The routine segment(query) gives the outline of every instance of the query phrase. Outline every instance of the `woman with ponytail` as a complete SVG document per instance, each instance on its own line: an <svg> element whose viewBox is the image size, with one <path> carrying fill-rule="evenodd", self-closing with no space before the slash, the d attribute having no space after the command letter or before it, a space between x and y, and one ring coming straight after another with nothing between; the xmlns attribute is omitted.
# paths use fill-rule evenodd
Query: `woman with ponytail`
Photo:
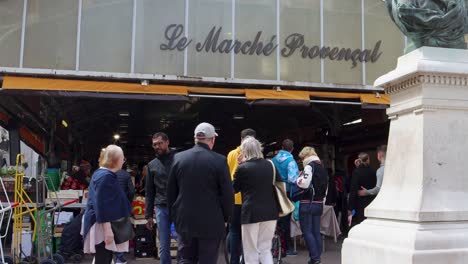
<svg viewBox="0 0 468 264"><path fill-rule="evenodd" d="M376 185L376 175L374 170L370 166L370 159L368 153L360 153L355 161L356 167L352 174L350 190L349 196L348 215L348 221L350 226L354 226L362 222L365 218L364 214L364 210L373 200L375 196L358 196L358 191L363 187L367 189L372 188Z"/></svg>

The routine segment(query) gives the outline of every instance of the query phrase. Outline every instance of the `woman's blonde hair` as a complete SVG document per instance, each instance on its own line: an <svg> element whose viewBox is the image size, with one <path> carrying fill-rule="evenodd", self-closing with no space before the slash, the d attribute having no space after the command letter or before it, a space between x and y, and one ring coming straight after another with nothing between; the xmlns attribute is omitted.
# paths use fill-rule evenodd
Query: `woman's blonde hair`
<svg viewBox="0 0 468 264"><path fill-rule="evenodd" d="M243 140L240 147L242 153L246 161L248 160L255 159L259 159L264 158L262 151L262 147L260 142L256 139L254 137L248 136L243 139Z"/></svg>
<svg viewBox="0 0 468 264"><path fill-rule="evenodd" d="M119 146L115 145L108 145L106 148L101 151L99 159L99 166L101 167L110 168L114 168L116 167L118 163L120 158L123 157L123 151Z"/></svg>
<svg viewBox="0 0 468 264"><path fill-rule="evenodd" d="M358 159L355 160L355 166L358 167L365 166L369 166L370 164L370 159L368 154L363 152L362 152L358 155Z"/></svg>
<svg viewBox="0 0 468 264"><path fill-rule="evenodd" d="M307 146L303 148L299 154L299 157L302 159L312 156L318 156L314 148L309 146Z"/></svg>

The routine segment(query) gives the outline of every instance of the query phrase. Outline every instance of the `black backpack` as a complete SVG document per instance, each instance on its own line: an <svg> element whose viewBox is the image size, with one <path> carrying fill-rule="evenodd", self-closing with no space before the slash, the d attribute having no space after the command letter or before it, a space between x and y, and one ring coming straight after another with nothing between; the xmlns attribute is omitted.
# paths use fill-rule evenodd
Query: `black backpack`
<svg viewBox="0 0 468 264"><path fill-rule="evenodd" d="M309 164L312 168L312 180L308 189L302 189L296 185L294 185L290 193L290 197L292 201L296 202L302 199L323 200L326 194L328 186L328 174L326 170L323 166L320 161L313 161ZM313 197L309 197L310 194Z"/></svg>
<svg viewBox="0 0 468 264"><path fill-rule="evenodd" d="M311 185L308 189L312 189L313 193L313 200L319 201L324 199L326 195L328 186L328 174L327 170L323 167L323 164L319 161L314 161L309 164L310 165L311 165L313 169L313 175Z"/></svg>

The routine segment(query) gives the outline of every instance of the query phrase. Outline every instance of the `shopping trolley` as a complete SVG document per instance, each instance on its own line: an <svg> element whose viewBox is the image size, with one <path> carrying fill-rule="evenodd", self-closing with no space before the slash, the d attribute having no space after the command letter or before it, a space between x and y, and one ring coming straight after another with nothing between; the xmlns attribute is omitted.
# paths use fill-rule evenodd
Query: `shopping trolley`
<svg viewBox="0 0 468 264"><path fill-rule="evenodd" d="M11 220L13 213L13 208L14 208L20 204L18 203L11 203L6 189L2 179L0 177L0 186L2 190L4 193L6 201L2 201L0 204L0 226L4 227L4 222L6 223L5 230L4 228L4 233L0 234L0 259L1 263L6 264L13 264L13 258L9 256L5 256L4 253L4 244L3 242L6 237L8 234L8 232Z"/></svg>
<svg viewBox="0 0 468 264"><path fill-rule="evenodd" d="M64 203L60 203L54 202L53 204L49 204L38 209L37 214L36 222L38 226L37 230L36 241L36 258L40 260L39 264L61 264L65 263L65 259L62 255L55 253L54 255L52 247L53 233L52 227L53 215L55 215L55 212L61 210L65 206L78 202L78 198Z"/></svg>
<svg viewBox="0 0 468 264"><path fill-rule="evenodd" d="M23 164L25 163L25 158L23 154L18 154L16 158L15 175L14 202L19 205L14 208L13 217L14 220L13 225L13 233L11 253L13 259L13 263L31 263L30 259L27 259L22 249L23 223L23 216L29 215L33 224L32 236L32 240L36 239L35 238L35 230L36 226L34 214L33 214L36 210L35 205L30 197L24 188L24 176L25 176Z"/></svg>
<svg viewBox="0 0 468 264"><path fill-rule="evenodd" d="M79 200L76 199L63 203L57 198L53 199L51 203L39 200L40 192L44 198L47 191L54 192L58 190L48 190L46 182L49 180L47 176L42 175L38 176L36 183L36 202L33 201L24 188L24 167L21 165L25 163L24 155L18 154L16 161L15 182L15 201L19 206L15 206L13 217L14 221L13 230L12 255L14 264L62 264L65 262L63 257L59 254L54 254L52 248L52 221L53 217L48 217L65 206L75 203ZM23 252L22 244L23 224L23 216L30 215L33 226L32 231L32 250L29 256Z"/></svg>

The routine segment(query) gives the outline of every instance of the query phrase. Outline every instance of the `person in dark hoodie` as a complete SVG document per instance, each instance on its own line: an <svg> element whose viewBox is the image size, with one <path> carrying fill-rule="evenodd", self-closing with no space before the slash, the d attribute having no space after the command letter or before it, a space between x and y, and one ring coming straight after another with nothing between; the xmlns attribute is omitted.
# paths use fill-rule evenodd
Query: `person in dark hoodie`
<svg viewBox="0 0 468 264"><path fill-rule="evenodd" d="M118 181L123 190L127 197L130 203L132 203L135 194L135 190L134 187L130 174L124 169L122 169L116 172L117 178ZM122 252L116 252L115 255L116 257L115 264L126 264L127 262L124 257L124 253ZM124 164L123 168L127 166Z"/></svg>
<svg viewBox="0 0 468 264"><path fill-rule="evenodd" d="M171 222L167 204L167 184L170 171L174 158L175 151L172 151L169 147L169 139L168 135L162 132L158 132L153 135L152 140L152 146L156 153L156 157L147 165L148 171L145 182L145 190L146 194L145 199L146 206L145 211L145 216L147 220L147 229L152 230L154 224L153 219L154 215L152 210L154 209L156 216L156 221L158 228L158 236L160 244L159 249L158 247L161 264L170 264L171 262L170 248L171 234Z"/></svg>
<svg viewBox="0 0 468 264"><path fill-rule="evenodd" d="M358 191L363 187L366 189L370 189L376 186L376 177L375 171L370 166L370 159L368 153L360 153L355 161L355 168L352 174L349 197L348 209L349 225L353 227L358 224L365 220L364 210L373 200L376 196L358 196Z"/></svg>

